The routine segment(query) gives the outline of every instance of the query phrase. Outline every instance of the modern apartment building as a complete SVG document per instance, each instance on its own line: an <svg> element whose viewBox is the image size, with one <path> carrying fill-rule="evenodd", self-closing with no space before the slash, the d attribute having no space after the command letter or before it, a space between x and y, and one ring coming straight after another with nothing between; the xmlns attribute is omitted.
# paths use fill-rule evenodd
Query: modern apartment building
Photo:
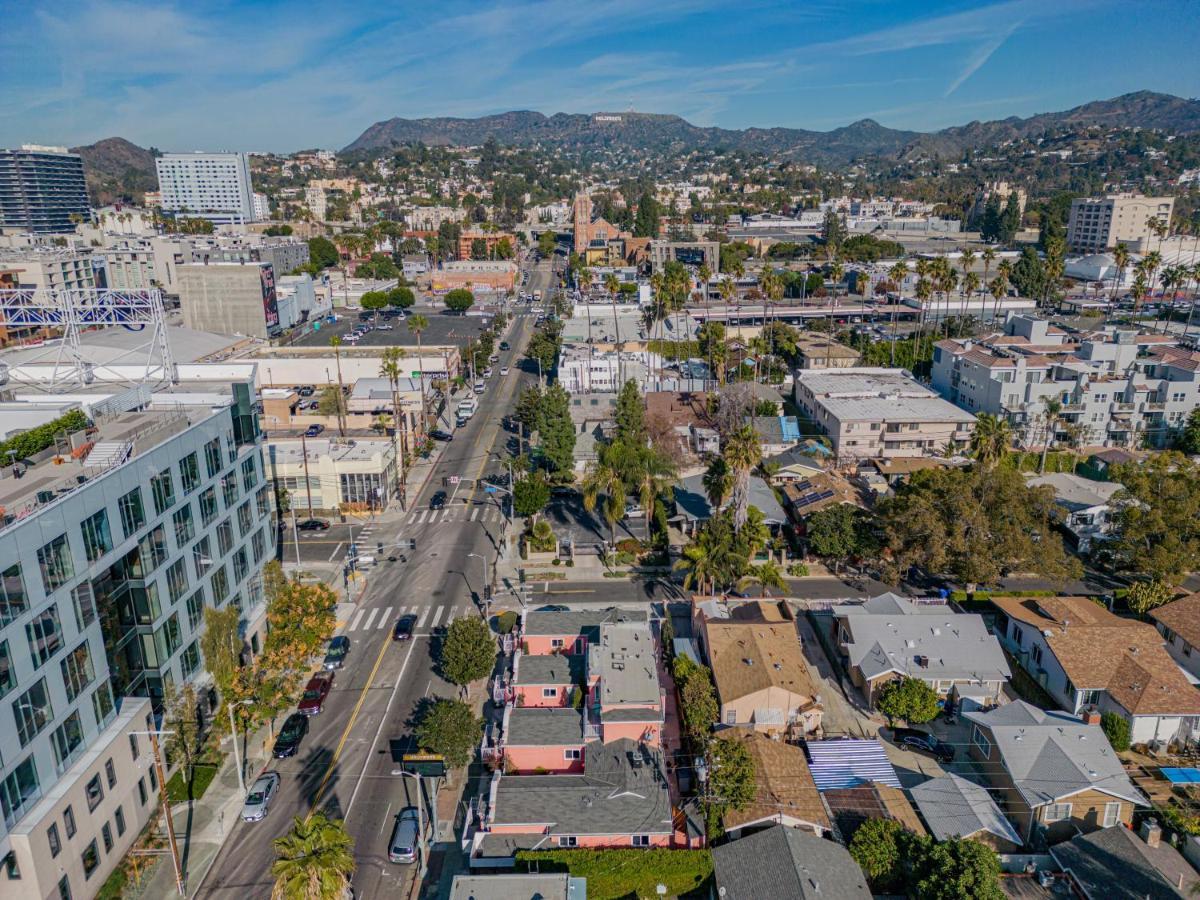
<svg viewBox="0 0 1200 900"><path fill-rule="evenodd" d="M1038 448L1046 442L1047 400L1061 404L1052 439L1087 446L1136 446L1145 441L1161 447L1200 402L1200 354L1175 347L1173 337L1108 328L1072 336L1043 320L1018 315L1007 322L1004 331L977 339L946 339L935 344L932 374L932 387L948 400L973 413L1000 415L1008 420L1019 443Z"/></svg>
<svg viewBox="0 0 1200 900"><path fill-rule="evenodd" d="M163 210L180 215L207 219L216 224L242 224L256 220L248 153L212 153L196 152L165 154L155 159Z"/></svg>
<svg viewBox="0 0 1200 900"><path fill-rule="evenodd" d="M0 150L0 227L18 229L38 233L68 233L75 230L74 216L86 221L91 216L82 161L78 154L68 153L65 148L25 145L17 150Z"/></svg>
<svg viewBox="0 0 1200 900"><path fill-rule="evenodd" d="M1102 252L1123 243L1133 252L1145 253L1153 249L1155 239L1148 225L1149 220L1157 220L1166 225L1170 224L1174 201L1174 197L1149 197L1128 193L1120 193L1097 198L1077 198L1072 203L1068 224L1067 243L1069 250L1076 253L1091 253Z"/></svg>
<svg viewBox="0 0 1200 900"><path fill-rule="evenodd" d="M0 267L20 270L17 281L21 287L50 292L95 288L97 266L93 261L93 254L72 249L40 246L31 246L26 248L0 249Z"/></svg>
<svg viewBox="0 0 1200 900"><path fill-rule="evenodd" d="M154 814L158 800L148 730L165 692L188 681L205 679L199 641L206 607L241 608L252 648L257 644L265 607L260 569L275 552L275 533L250 380L191 388L192 393L100 395L89 405L91 426L18 466L23 477L0 478L0 846L2 896L15 900L93 896ZM59 413L79 406L65 401Z"/></svg>

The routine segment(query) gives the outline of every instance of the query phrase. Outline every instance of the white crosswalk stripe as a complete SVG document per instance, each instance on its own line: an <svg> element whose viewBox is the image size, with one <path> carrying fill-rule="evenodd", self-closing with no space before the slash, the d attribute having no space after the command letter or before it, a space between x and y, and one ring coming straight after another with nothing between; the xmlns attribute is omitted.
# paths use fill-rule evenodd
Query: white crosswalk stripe
<svg viewBox="0 0 1200 900"><path fill-rule="evenodd" d="M474 522L477 518L481 510L478 506L471 511L470 521Z"/></svg>
<svg viewBox="0 0 1200 900"><path fill-rule="evenodd" d="M430 623L430 628L436 628L446 607L438 607L435 611L432 621Z"/></svg>
<svg viewBox="0 0 1200 900"><path fill-rule="evenodd" d="M372 623L380 609L374 608L370 610L363 627L364 630L370 630Z"/></svg>
<svg viewBox="0 0 1200 900"><path fill-rule="evenodd" d="M418 618L417 627L424 627L430 611L431 607L425 607L420 613Z"/></svg>
<svg viewBox="0 0 1200 900"><path fill-rule="evenodd" d="M364 614L365 610L359 609L353 618L347 629L349 631L354 631L357 629L358 625Z"/></svg>
<svg viewBox="0 0 1200 900"><path fill-rule="evenodd" d="M380 618L379 623L377 627L381 628L385 626L388 621L390 621L393 607L389 606L385 610Z"/></svg>

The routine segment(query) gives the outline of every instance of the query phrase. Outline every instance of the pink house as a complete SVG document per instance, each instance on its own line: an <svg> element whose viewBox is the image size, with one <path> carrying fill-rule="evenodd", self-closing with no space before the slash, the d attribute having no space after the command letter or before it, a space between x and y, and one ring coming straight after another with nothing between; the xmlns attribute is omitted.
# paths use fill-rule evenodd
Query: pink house
<svg viewBox="0 0 1200 900"><path fill-rule="evenodd" d="M579 687L581 699L585 660L584 656L552 655L526 655L519 651L514 655L512 685L514 702L521 707L565 707L571 705L574 690Z"/></svg>
<svg viewBox="0 0 1200 900"><path fill-rule="evenodd" d="M602 610L549 611L528 610L522 613L521 635L522 649L526 655L547 655L557 653L572 655L585 655L590 644L598 639L600 626L607 623L626 622L649 622L645 611L611 608Z"/></svg>
<svg viewBox="0 0 1200 900"><path fill-rule="evenodd" d="M510 704L505 710L503 725L505 770L511 774L535 774L581 772L584 768L584 748L583 727L580 711L570 708L515 707Z"/></svg>

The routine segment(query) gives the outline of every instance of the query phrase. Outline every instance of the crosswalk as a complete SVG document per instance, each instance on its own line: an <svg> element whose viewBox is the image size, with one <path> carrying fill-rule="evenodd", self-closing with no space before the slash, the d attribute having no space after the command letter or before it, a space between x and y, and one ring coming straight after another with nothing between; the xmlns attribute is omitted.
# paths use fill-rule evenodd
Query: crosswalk
<svg viewBox="0 0 1200 900"><path fill-rule="evenodd" d="M445 523L464 522L474 522L482 524L495 524L505 520L504 512L493 506L475 506L449 507L438 510L423 509L410 514L406 524L410 526L431 525Z"/></svg>
<svg viewBox="0 0 1200 900"><path fill-rule="evenodd" d="M411 606L391 606L357 610L349 621L345 629L347 633L360 632L390 628L401 615L409 614L417 616L416 630L431 629L447 625L460 618L479 614L471 606L463 606L455 608L443 606Z"/></svg>

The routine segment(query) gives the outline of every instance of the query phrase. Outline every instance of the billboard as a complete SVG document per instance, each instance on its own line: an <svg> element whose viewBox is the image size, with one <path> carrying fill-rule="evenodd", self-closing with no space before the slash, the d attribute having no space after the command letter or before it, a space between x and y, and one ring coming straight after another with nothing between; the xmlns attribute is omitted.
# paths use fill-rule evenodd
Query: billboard
<svg viewBox="0 0 1200 900"><path fill-rule="evenodd" d="M268 330L279 328L280 322L273 266L267 264L260 266L260 273L265 324Z"/></svg>

